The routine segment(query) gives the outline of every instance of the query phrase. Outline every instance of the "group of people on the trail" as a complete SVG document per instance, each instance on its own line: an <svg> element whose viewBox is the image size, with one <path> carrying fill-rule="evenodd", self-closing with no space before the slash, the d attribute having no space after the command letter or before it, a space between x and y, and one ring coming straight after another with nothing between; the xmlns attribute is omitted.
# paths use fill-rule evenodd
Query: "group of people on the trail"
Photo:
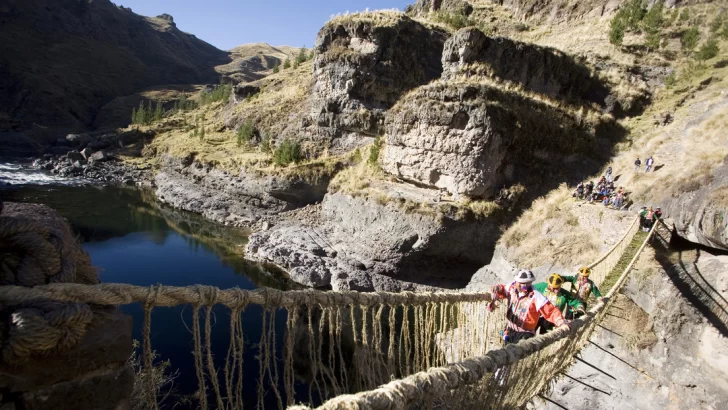
<svg viewBox="0 0 728 410"><path fill-rule="evenodd" d="M645 162L645 172L651 172L653 169L654 164L654 160L652 156L649 156ZM634 170L638 172L641 168L642 163L639 157L638 156L634 163L635 167Z"/></svg>
<svg viewBox="0 0 728 410"><path fill-rule="evenodd" d="M652 206L649 207L643 206L639 213L640 222L640 226L642 230L648 232L652 227L657 220L661 220L663 218L663 214L660 207L657 207L654 211Z"/></svg>
<svg viewBox="0 0 728 410"><path fill-rule="evenodd" d="M490 307L492 311L499 300L507 300L508 304L506 314L507 324L502 333L505 343L513 343L533 337L538 329L542 334L555 327L570 326L570 321L586 313L588 299L592 294L597 298L601 298L601 294L594 282L590 279L591 269L587 267L581 267L577 275L571 276L562 276L557 273L550 275L547 282L535 283L535 275L529 270L520 270L510 284L499 284L492 287L492 300ZM566 282L571 282L571 290L567 291L561 287Z"/></svg>
<svg viewBox="0 0 728 410"><path fill-rule="evenodd" d="M589 203L600 202L605 206L611 206L616 209L621 209L624 205L626 201L627 193L621 185L616 189L612 175L612 169L610 166L596 185L592 180L586 183L580 181L572 193L572 197L588 201Z"/></svg>

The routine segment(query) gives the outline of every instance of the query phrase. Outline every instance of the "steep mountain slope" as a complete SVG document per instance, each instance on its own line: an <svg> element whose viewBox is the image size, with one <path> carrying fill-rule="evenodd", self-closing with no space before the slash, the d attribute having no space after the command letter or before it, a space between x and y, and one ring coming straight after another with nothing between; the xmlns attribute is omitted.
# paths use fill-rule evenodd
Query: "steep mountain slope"
<svg viewBox="0 0 728 410"><path fill-rule="evenodd" d="M252 43L239 46L229 50L232 61L227 64L218 66L214 69L222 75L224 80L228 80L237 83L254 81L272 73L273 69L276 65L282 66L287 59L293 62L301 49L296 47L286 46L272 46L266 43ZM308 50L303 50L308 53Z"/></svg>
<svg viewBox="0 0 728 410"><path fill-rule="evenodd" d="M82 130L92 125L100 107L116 96L128 95L150 85L216 82L219 76L214 67L231 61L227 53L177 29L171 16L145 17L133 13L130 9L116 6L108 0L8 0L0 4L0 118L6 119L0 128L7 130L10 120L16 120L15 127L27 128L34 123L44 126L72 130Z"/></svg>

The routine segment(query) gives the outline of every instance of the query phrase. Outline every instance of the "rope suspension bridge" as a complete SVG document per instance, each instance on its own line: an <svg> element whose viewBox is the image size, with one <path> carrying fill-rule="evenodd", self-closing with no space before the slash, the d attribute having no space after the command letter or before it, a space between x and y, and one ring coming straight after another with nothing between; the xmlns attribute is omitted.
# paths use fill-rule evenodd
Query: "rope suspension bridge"
<svg viewBox="0 0 728 410"><path fill-rule="evenodd" d="M0 352L2 363L21 363L30 356L62 352L77 343L94 321L94 308L138 304L143 307L142 354L144 369L152 369L154 353L151 338L153 309L184 305L192 308L191 337L192 355L198 386L194 405L200 409L285 408L298 410L311 409L519 408L545 389L553 378L571 364L574 356L586 343L626 281L641 252L656 235L665 238L668 228L659 220L648 234L640 231L637 218L618 242L592 265L591 279L599 286L611 288L605 297L595 302L586 315L548 333L503 348L500 332L505 324L504 306L491 312L487 308L492 299L490 293L415 293L300 291L222 289L206 286L176 287L115 284L55 283L31 287L0 286L0 305L16 311ZM29 262L35 254L29 247L40 238L48 241L50 234L37 226L25 227L0 217L0 239L25 249L26 260L19 259L12 264L0 265L5 276L11 269L45 269ZM214 306L224 306L229 314L229 335L223 362L212 346L214 330L220 326L220 313L213 313ZM252 340L242 318L243 312L257 304L262 316L259 341ZM150 376L144 392L150 408L159 408L155 380ZM257 404L244 399L244 386L257 385ZM257 365L255 373L244 359L246 349L255 349ZM48 269L69 268L69 259L59 252L59 260L48 265ZM285 326L276 325L279 317L284 317ZM51 304L49 309L28 308ZM52 252L42 247L44 258Z"/></svg>

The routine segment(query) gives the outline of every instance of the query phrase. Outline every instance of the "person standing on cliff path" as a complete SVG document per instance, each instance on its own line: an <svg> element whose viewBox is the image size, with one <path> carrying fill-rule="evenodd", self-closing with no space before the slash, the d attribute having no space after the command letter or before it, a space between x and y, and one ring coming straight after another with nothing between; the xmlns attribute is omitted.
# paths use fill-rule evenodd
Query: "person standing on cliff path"
<svg viewBox="0 0 728 410"><path fill-rule="evenodd" d="M641 166L641 161L638 156L634 163L635 167L634 171L639 171Z"/></svg>
<svg viewBox="0 0 728 410"><path fill-rule="evenodd" d="M650 172L652 169L654 162L654 160L651 155L646 161L645 164L646 165L645 172Z"/></svg>
<svg viewBox="0 0 728 410"><path fill-rule="evenodd" d="M571 288L574 295L583 305L586 310L588 297L592 294L598 299L602 297L601 293L593 281L589 277L592 271L589 267L581 267L577 275L575 276L570 276L564 275L563 277L564 281L568 281L572 284Z"/></svg>
<svg viewBox="0 0 728 410"><path fill-rule="evenodd" d="M612 175L612 168L611 166L607 168L606 175L606 181L607 183L611 183L613 182Z"/></svg>
<svg viewBox="0 0 728 410"><path fill-rule="evenodd" d="M520 270L511 284L500 284L493 286L492 291L493 300L489 308L492 310L497 302L504 299L508 299L508 308L506 313L507 325L503 332L504 341L508 344L531 338L535 333L540 317L558 327L563 326L570 326L559 310L542 294L532 286L536 276L529 270Z"/></svg>

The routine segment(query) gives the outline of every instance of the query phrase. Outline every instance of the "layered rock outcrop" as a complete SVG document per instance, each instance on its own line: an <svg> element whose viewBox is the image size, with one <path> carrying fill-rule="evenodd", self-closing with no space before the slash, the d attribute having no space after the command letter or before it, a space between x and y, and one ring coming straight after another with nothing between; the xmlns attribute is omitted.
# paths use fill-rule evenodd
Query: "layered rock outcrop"
<svg viewBox="0 0 728 410"><path fill-rule="evenodd" d="M260 175L242 170L236 175L231 174L210 164L205 164L195 161L193 157L183 159L166 157L163 170L156 175L155 182L157 187L156 194L159 200L180 209L198 213L214 221L228 225L239 226L250 226L264 216L271 215L321 200L326 192L328 180L324 178L316 183L311 183L295 178L290 179L268 175Z"/></svg>
<svg viewBox="0 0 728 410"><path fill-rule="evenodd" d="M383 170L395 176L427 186L446 190L452 194L473 197L492 197L496 189L504 185L523 183L527 186L540 177L555 171L567 176L577 163L583 166L581 172L596 166L594 161L589 165L590 155L599 153L594 147L599 146L610 152L610 141L621 133L615 125L611 129L615 134L599 130L606 124L613 124L608 118L603 122L598 114L590 122L567 110L533 100L516 92L507 92L476 81L460 81L437 82L420 88L404 97L389 113L386 125L386 143L381 163ZM559 161L559 167L553 168L554 161Z"/></svg>
<svg viewBox="0 0 728 410"><path fill-rule="evenodd" d="M387 12L373 12L335 18L322 28L316 40L313 72L314 80L311 115L313 124L330 130L334 137L350 134L365 136L374 136L382 133L384 111L391 107L404 92L439 77L442 71L441 54L446 35L443 30L427 27L401 13Z"/></svg>
<svg viewBox="0 0 728 410"><path fill-rule="evenodd" d="M253 234L246 248L246 256L275 263L288 271L293 280L306 286L329 287L338 290L352 289L365 291L376 290L392 291L426 289L436 287L457 288L465 285L475 270L489 260L498 229L497 220L460 220L442 213L408 212L394 201L384 204L373 198L359 197L336 193L327 195L322 203L319 222L308 226L292 225Z"/></svg>
<svg viewBox="0 0 728 410"><path fill-rule="evenodd" d="M458 77L465 78L476 76L494 77L514 82L522 86L526 90L544 94L550 97L575 103L586 101L603 104L610 91L591 72L586 66L575 61L573 57L554 49L520 42L502 37L493 38L487 36L476 28L465 28L458 31L445 43L442 57L443 69L442 78L446 80Z"/></svg>
<svg viewBox="0 0 728 410"><path fill-rule="evenodd" d="M426 15L431 12L440 12L461 14L467 16L473 12L473 6L468 1L462 0L418 0L415 4L411 5L406 8L407 13L419 16Z"/></svg>

